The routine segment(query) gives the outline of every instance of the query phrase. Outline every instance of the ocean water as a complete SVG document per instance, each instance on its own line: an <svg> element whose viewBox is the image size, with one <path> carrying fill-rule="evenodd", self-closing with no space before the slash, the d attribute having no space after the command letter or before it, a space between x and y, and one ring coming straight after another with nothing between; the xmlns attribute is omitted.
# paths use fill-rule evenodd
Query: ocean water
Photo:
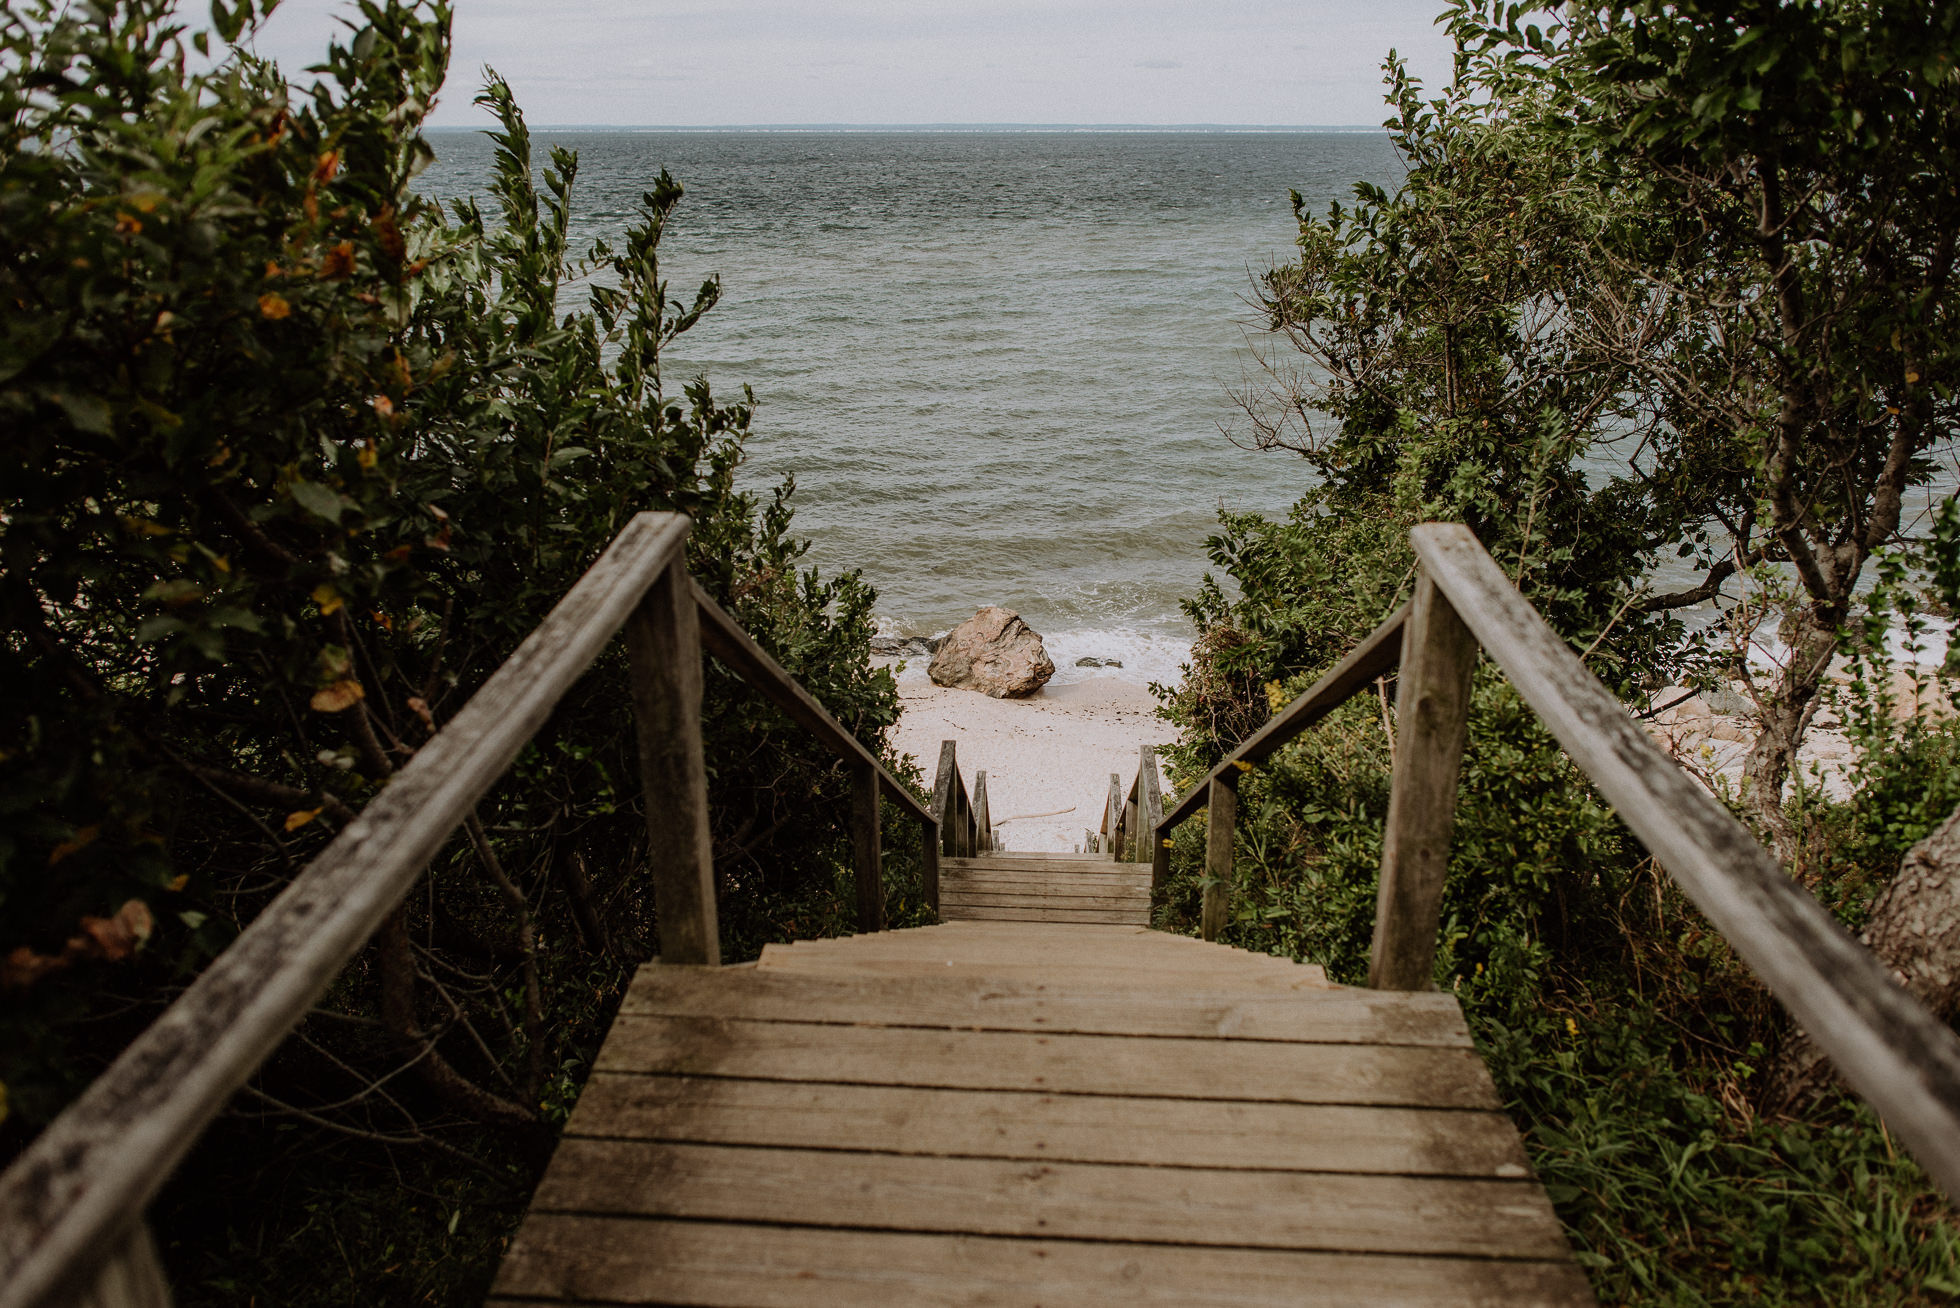
<svg viewBox="0 0 1960 1308"><path fill-rule="evenodd" d="M723 302L675 346L669 382L703 372L725 396L749 383L759 399L747 477L758 484L796 475L797 526L826 572L858 567L878 590L880 626L893 633L937 634L991 602L1017 609L1045 638L1066 682L1078 656L1122 659L1126 680L1173 679L1192 635L1177 606L1207 569L1202 546L1220 507L1281 513L1308 484L1297 457L1239 449L1220 429L1233 421L1232 391L1248 379L1253 275L1288 256L1294 231L1288 192L1296 189L1318 210L1363 179L1393 185L1401 165L1385 135L1373 132L676 132L537 131L537 160L555 143L581 156L573 207L577 243L622 231L664 165L688 190L662 243L663 267L677 292L719 273ZM482 189L492 151L482 134L439 133L424 192L446 198Z"/></svg>

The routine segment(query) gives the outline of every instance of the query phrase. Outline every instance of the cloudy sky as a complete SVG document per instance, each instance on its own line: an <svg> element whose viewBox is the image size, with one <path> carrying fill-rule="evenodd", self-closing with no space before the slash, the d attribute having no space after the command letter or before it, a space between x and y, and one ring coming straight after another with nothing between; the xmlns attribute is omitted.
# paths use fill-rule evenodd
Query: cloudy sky
<svg viewBox="0 0 1960 1308"><path fill-rule="evenodd" d="M1441 0L1006 0L664 0L456 0L456 44L450 89L433 120L442 125L475 125L485 119L469 102L486 64L508 77L533 124L689 125L970 123L1373 124L1382 120L1379 64L1393 47L1432 83L1447 71L1448 42L1432 22ZM256 40L293 75L316 58L349 5L340 0L285 0Z"/></svg>

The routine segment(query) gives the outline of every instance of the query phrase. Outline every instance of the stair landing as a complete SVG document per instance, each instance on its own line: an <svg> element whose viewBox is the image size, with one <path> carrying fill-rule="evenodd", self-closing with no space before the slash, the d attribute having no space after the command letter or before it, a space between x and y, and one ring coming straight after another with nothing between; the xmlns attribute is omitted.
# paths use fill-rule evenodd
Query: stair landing
<svg viewBox="0 0 1960 1308"><path fill-rule="evenodd" d="M649 965L639 972L496 1282L492 1304L903 1305L1579 1305L1593 1301L1450 995L1377 992L1329 985L1315 968L1123 925L964 921L928 928L767 948L757 964L719 969Z"/></svg>

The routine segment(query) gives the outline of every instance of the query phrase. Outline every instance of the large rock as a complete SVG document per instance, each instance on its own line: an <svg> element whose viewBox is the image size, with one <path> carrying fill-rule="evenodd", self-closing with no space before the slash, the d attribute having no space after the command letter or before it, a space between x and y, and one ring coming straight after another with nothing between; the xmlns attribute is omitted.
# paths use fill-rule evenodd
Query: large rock
<svg viewBox="0 0 1960 1308"><path fill-rule="evenodd" d="M989 605L947 634L936 649L928 669L931 680L941 686L975 690L997 698L1018 698L1034 694L1052 677L1056 668L1044 649L1042 639L1014 611Z"/></svg>

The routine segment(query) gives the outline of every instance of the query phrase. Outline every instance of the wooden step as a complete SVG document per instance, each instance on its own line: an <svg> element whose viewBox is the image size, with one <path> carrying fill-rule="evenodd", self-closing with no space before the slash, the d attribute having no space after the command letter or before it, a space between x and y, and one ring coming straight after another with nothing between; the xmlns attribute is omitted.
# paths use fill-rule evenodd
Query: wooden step
<svg viewBox="0 0 1960 1308"><path fill-rule="evenodd" d="M756 965L722 968L646 966L637 974L496 1283L492 1304L909 1304L944 1305L1587 1304L1591 1295L1449 994L1379 992L1327 985L1314 968L1132 926L967 922L766 949Z"/></svg>

